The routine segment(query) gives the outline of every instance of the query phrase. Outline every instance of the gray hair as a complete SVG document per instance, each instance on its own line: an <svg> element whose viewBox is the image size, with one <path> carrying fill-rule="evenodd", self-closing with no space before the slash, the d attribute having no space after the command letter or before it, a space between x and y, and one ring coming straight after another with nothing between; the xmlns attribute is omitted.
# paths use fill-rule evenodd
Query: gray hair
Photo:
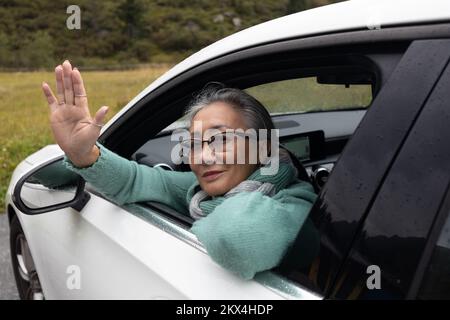
<svg viewBox="0 0 450 320"><path fill-rule="evenodd" d="M197 113L204 108L215 102L222 102L229 105L242 114L249 129L265 129L270 130L275 128L270 115L266 108L254 97L242 90L235 88L230 88L221 83L215 82L210 82L197 94L188 107L185 113L190 124Z"/></svg>
<svg viewBox="0 0 450 320"><path fill-rule="evenodd" d="M265 129L269 131L276 129L269 112L258 100L246 92L240 89L227 87L223 84L218 82L210 82L199 92L191 102L186 110L185 115L191 126L192 120L199 111L211 104L215 102L222 102L229 105L242 114L249 129L254 129L258 132L259 129ZM298 176L298 170L292 160L295 155L283 147L284 148L278 148L278 154L280 162L286 162L291 164L295 170L295 176ZM266 137L270 142L271 138L270 134Z"/></svg>

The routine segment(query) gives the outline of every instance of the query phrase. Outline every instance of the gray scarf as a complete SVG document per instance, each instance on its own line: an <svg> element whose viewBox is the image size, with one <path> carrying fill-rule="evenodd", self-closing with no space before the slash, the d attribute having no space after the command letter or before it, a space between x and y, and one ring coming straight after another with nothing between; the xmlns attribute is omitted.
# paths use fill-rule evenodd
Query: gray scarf
<svg viewBox="0 0 450 320"><path fill-rule="evenodd" d="M271 197L277 193L280 190L286 187L291 181L297 177L297 170L292 162L288 152L283 149L280 149L279 156L279 169L277 174L272 176L264 176L260 174L260 168L250 175L247 180L243 181L235 187L230 190L222 196L215 197L211 197L204 191L200 189L192 197L189 203L189 210L191 217L196 220L206 216L208 214L213 211L215 207L224 201L224 200L242 192L251 192L255 191L260 192L264 195Z"/></svg>

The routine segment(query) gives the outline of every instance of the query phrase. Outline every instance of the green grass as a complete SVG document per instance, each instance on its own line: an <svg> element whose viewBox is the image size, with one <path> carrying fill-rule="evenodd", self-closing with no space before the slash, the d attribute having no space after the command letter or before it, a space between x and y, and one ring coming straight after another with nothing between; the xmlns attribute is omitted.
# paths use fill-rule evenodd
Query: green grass
<svg viewBox="0 0 450 320"><path fill-rule="evenodd" d="M371 101L371 89L370 85L354 85L347 88L343 85L318 84L315 77L295 79L274 82L253 87L245 90L259 100L271 112L302 112L326 110L333 110L364 107L369 105Z"/></svg>
<svg viewBox="0 0 450 320"><path fill-rule="evenodd" d="M5 207L4 198L12 173L16 166L27 156L48 144L54 143L49 124L49 113L48 106L41 90L41 81L45 81L55 88L54 72L17 72L15 73L0 73L0 210L0 214ZM124 105L160 75L167 70L167 66L122 71L96 71L82 72L89 98L90 111L93 116L102 105L108 105L110 109L107 115L107 120L120 110Z"/></svg>

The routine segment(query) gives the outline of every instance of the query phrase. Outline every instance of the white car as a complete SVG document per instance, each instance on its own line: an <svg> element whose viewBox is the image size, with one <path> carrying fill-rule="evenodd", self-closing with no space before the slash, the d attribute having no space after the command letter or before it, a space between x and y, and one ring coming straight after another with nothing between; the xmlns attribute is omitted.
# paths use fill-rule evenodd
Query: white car
<svg viewBox="0 0 450 320"><path fill-rule="evenodd" d="M193 94L211 80L247 90L268 107L280 132L280 141L298 156L319 196L310 214L321 235L320 253L309 268L296 268L295 258L304 243L295 242L278 268L258 274L253 280L244 281L214 262L189 229L193 220L157 203L138 203L118 207L77 176L65 180L60 164L64 154L57 145L49 145L26 158L14 171L6 196L6 209L10 224L12 261L20 297L24 299L227 299L419 298L449 297L449 270L442 264L449 256L449 194L447 188L450 178L448 109L438 103L449 98L447 65L450 58L450 1L382 0L371 1L353 0L309 10L270 21L236 33L205 48L178 64L151 84L130 102L103 127L99 140L106 147L124 157L149 166L162 166L168 170L189 170L186 166L173 164L170 157L172 129L182 126L182 111ZM428 174L417 176L418 168L424 168ZM441 110L440 116L432 116L429 110ZM52 179L44 181L49 172L54 174Z"/></svg>

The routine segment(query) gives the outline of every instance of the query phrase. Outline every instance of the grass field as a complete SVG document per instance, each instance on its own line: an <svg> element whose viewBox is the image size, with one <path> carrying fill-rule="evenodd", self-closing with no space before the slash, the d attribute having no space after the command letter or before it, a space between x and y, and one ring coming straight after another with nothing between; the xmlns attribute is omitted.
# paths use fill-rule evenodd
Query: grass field
<svg viewBox="0 0 450 320"><path fill-rule="evenodd" d="M18 72L16 73L0 73L0 209L0 213L4 211L5 204L4 199L11 175L17 164L30 154L48 144L54 143L49 124L49 112L47 104L41 90L41 81L47 81L55 91L54 72ZM89 98L90 109L92 116L102 105L108 105L110 109L107 115L107 121L131 99L160 75L166 71L168 67L157 67L123 71L96 71L82 72Z"/></svg>
<svg viewBox="0 0 450 320"><path fill-rule="evenodd" d="M17 73L0 73L0 152L0 214L3 210L5 193L12 173L17 164L30 154L48 144L54 143L49 124L49 110L41 90L41 82L45 81L55 88L53 72L19 72ZM371 98L370 86L352 86L348 89L343 86L317 84L315 78L305 78L266 84L248 89L248 92L256 97L272 112L287 112L336 109L369 105ZM126 71L94 71L82 72L89 99L90 110L92 115L103 105L109 106L110 110L107 115L107 121L131 99L160 75L168 69L164 67L144 68Z"/></svg>

